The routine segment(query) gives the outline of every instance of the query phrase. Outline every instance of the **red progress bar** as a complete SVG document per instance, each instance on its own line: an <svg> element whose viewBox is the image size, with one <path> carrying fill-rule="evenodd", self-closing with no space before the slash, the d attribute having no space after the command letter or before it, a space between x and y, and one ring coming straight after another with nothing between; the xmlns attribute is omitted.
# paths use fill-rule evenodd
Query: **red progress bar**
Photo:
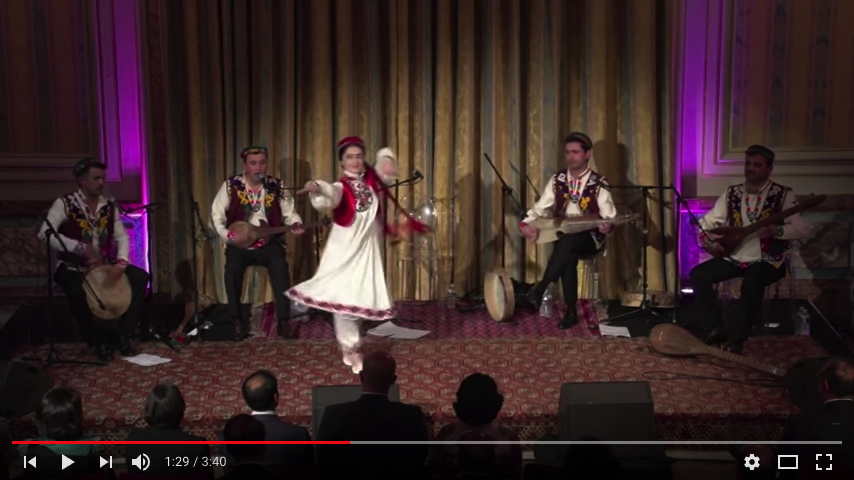
<svg viewBox="0 0 854 480"><path fill-rule="evenodd" d="M28 440L26 441L12 441L12 445L185 445L192 444L215 445L349 445L352 441L54 441Z"/></svg>

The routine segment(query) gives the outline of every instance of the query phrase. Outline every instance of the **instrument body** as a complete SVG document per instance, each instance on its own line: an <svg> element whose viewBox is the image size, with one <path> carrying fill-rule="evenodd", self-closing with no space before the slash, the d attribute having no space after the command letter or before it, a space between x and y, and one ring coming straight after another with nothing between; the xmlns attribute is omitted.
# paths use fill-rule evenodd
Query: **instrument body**
<svg viewBox="0 0 854 480"><path fill-rule="evenodd" d="M484 299L490 316L497 322L505 322L510 320L514 314L515 306L515 293L513 283L509 273L501 269L496 269L486 274L484 280Z"/></svg>
<svg viewBox="0 0 854 480"><path fill-rule="evenodd" d="M269 227L266 222L262 221L262 225L258 226L253 225L245 221L236 221L228 226L229 236L229 243L237 247L245 249L248 248L263 238L265 245L275 235L286 232L291 230L291 226Z"/></svg>
<svg viewBox="0 0 854 480"><path fill-rule="evenodd" d="M100 264L89 269L85 276L87 282L91 289L84 283L87 303L93 315L103 320L114 320L125 314L130 306L132 295L130 283L126 274L124 264Z"/></svg>
<svg viewBox="0 0 854 480"><path fill-rule="evenodd" d="M649 337L652 347L659 353L672 356L685 356L708 355L743 365L779 377L785 376L786 372L779 368L765 365L743 356L721 350L705 344L683 328L672 324L659 324L654 327L650 333Z"/></svg>
<svg viewBox="0 0 854 480"><path fill-rule="evenodd" d="M539 233L535 243L541 244L553 242L559 240L559 234L571 234L591 230L605 224L617 225L634 221L638 219L638 214L622 214L609 219L603 219L596 215L580 215L561 218L538 218L529 223L529 225L536 228Z"/></svg>
<svg viewBox="0 0 854 480"><path fill-rule="evenodd" d="M741 244L747 236L754 233L767 226L778 224L782 224L785 218L818 205L826 199L826 195L812 195L796 205L751 224L743 227L727 226L723 226L708 230L708 233L719 236L710 243L704 241L703 248L716 257L721 258L730 256Z"/></svg>

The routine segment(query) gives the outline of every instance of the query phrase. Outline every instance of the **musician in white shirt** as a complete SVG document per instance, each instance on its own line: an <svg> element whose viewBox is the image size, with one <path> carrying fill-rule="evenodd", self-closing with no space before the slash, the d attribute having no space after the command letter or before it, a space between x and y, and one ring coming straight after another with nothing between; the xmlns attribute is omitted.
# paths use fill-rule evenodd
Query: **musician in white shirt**
<svg viewBox="0 0 854 480"><path fill-rule="evenodd" d="M715 257L694 267L689 275L696 297L698 314L706 316L704 324L713 326L712 332L707 336L707 343L724 343L723 348L740 354L751 329L751 321L762 319L762 304L765 288L785 276L791 240L803 239L811 234L810 225L797 213L786 218L783 224L767 226L750 235L728 256L724 256L721 245L710 240L717 237L700 232L700 242ZM728 187L716 201L714 207L698 221L705 231L722 226L744 227L796 205L796 196L791 188L770 180L775 156L773 151L763 145L752 145L745 152L745 182ZM737 277L743 277L739 316L727 322L726 328L720 327L720 309L713 287L715 283Z"/></svg>
<svg viewBox="0 0 854 480"><path fill-rule="evenodd" d="M62 288L68 298L70 309L76 319L81 333L101 361L110 361L116 349L122 356L132 356L138 354L130 339L139 323L148 277L147 272L129 263L129 240L114 198L104 194L106 179L106 165L88 156L77 162L72 170L78 186L75 192L61 196L54 201L46 216L47 222L42 222L38 235L43 240L50 235L50 248L57 253L58 264L53 278ZM131 299L128 308L121 317L112 321L103 321L95 318L87 302L84 279L91 269L106 264L114 264L123 269L131 287Z"/></svg>
<svg viewBox="0 0 854 480"><path fill-rule="evenodd" d="M531 241L538 239L539 231L529 223L539 218L563 218L575 215L597 215L604 219L614 218L617 212L604 177L589 168L589 162L592 152L592 142L586 134L574 131L564 141L564 158L565 168L552 175L542 195L519 226L523 235ZM555 244L543 277L527 294L528 301L538 309L545 291L552 282L561 279L567 311L558 325L561 329L571 328L578 320L575 306L577 298L577 264L579 259L597 253L604 245L605 235L611 231L612 224L603 224L592 230L570 234L562 234Z"/></svg>
<svg viewBox="0 0 854 480"><path fill-rule="evenodd" d="M274 236L268 241L261 239L246 249L232 244L228 226L237 221L244 221L256 226L266 224L272 227L291 226L290 232L298 235L304 233L301 217L295 210L293 197L287 192L281 179L267 175L267 148L262 146L249 146L241 151L244 167L243 174L230 177L224 181L213 201L211 209L211 219L217 233L227 245L226 250L225 283L230 315L234 324L234 340L240 340L247 337L249 332L249 320L240 309L240 301L244 272L249 265L266 266L273 289L276 311L278 332L281 337L292 338L294 333L290 324L290 301L283 293L290 287L289 268L285 254L285 243L281 235Z"/></svg>

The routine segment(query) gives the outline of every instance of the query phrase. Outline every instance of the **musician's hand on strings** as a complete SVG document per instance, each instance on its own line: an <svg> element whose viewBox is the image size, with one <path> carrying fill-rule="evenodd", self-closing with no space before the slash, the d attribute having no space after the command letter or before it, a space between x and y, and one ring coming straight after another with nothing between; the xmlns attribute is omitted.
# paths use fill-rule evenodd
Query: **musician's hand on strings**
<svg viewBox="0 0 854 480"><path fill-rule="evenodd" d="M518 225L523 236L532 241L534 241L538 238L539 234L539 230L537 228L523 222Z"/></svg>
<svg viewBox="0 0 854 480"><path fill-rule="evenodd" d="M613 224L609 223L603 223L605 224L600 224L598 227L598 231L603 234L607 234L611 232L614 228Z"/></svg>
<svg viewBox="0 0 854 480"><path fill-rule="evenodd" d="M295 235L301 235L306 232L305 231L305 226L301 223L295 223L290 226L290 232L294 234Z"/></svg>

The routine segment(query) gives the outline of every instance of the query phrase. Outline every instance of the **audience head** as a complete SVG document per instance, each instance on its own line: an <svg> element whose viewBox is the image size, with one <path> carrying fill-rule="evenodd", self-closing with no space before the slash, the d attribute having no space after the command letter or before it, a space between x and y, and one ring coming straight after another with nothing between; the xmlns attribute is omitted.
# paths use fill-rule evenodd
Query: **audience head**
<svg viewBox="0 0 854 480"><path fill-rule="evenodd" d="M457 399L453 406L458 419L470 426L476 427L491 423L497 416L503 405L504 398L498 390L498 386L491 376L481 373L472 373L461 382L457 392Z"/></svg>
<svg viewBox="0 0 854 480"><path fill-rule="evenodd" d="M838 398L854 398L854 360L847 358L836 358L831 361L827 369L827 389L832 396Z"/></svg>
<svg viewBox="0 0 854 480"><path fill-rule="evenodd" d="M269 370L258 370L246 378L242 386L242 394L247 405L254 411L266 411L275 410L278 403L277 379Z"/></svg>
<svg viewBox="0 0 854 480"><path fill-rule="evenodd" d="M53 440L73 440L82 437L82 404L80 394L74 389L66 387L56 387L47 392L42 398L36 413L43 431L44 436Z"/></svg>
<svg viewBox="0 0 854 480"><path fill-rule="evenodd" d="M366 355L363 360L363 368L359 375L362 383L363 391L367 392L387 394L389 389L396 381L396 363L394 359L388 352L382 351L375 351Z"/></svg>
<svg viewBox="0 0 854 480"><path fill-rule="evenodd" d="M252 416L247 414L239 414L230 418L226 424L223 433L224 440L229 441L263 441L265 438L265 429L263 424ZM265 446L261 444L253 444L233 445L231 444L226 446L228 453L238 461L246 461L262 457L265 451Z"/></svg>
<svg viewBox="0 0 854 480"><path fill-rule="evenodd" d="M152 427L165 428L178 428L183 418L186 406L182 395L177 386L169 384L162 383L155 386L149 394L145 402L144 409L144 417L148 425Z"/></svg>

